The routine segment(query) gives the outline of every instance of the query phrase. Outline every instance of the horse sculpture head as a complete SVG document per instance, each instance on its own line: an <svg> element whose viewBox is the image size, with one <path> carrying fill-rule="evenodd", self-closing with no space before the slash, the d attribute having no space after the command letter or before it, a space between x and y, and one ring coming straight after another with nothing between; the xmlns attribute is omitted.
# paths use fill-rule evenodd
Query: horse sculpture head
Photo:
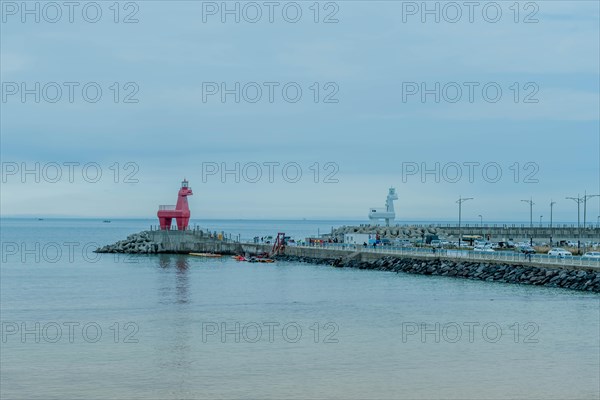
<svg viewBox="0 0 600 400"><path fill-rule="evenodd" d="M192 189L188 186L188 182L185 178L182 182L181 187L178 194L180 198L181 197L185 197L189 195L193 195Z"/></svg>

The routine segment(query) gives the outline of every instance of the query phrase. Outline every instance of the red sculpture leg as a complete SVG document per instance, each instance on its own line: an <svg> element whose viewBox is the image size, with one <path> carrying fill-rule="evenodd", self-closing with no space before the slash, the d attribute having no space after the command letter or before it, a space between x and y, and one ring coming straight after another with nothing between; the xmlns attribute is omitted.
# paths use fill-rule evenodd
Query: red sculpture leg
<svg viewBox="0 0 600 400"><path fill-rule="evenodd" d="M161 217L160 219L159 217L160 225L160 229L163 230L170 230L170 229L172 222L172 218L165 217Z"/></svg>

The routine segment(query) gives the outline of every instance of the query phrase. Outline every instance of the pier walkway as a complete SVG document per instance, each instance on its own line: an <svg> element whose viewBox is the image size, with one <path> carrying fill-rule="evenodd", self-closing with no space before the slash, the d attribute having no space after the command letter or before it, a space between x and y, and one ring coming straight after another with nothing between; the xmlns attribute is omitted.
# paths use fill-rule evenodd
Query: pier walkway
<svg viewBox="0 0 600 400"><path fill-rule="evenodd" d="M313 256L323 251L331 253L331 257L350 255L354 253L361 253L378 257L389 255L396 256L455 259L486 262L490 261L527 264L551 267L585 267L600 270L600 259L591 259L579 257L558 257L545 254L535 254L531 256L516 252L506 251L482 252L463 250L437 249L434 253L431 248L400 248L384 246L372 247L338 244L311 245L286 247L286 254L302 256Z"/></svg>
<svg viewBox="0 0 600 400"><path fill-rule="evenodd" d="M330 258L347 257L354 254L359 255L361 259L367 259L372 260L386 256L453 259L487 262L502 262L506 263L563 268L589 268L600 271L600 259L595 259L572 256L564 257L550 256L546 254L538 254L526 255L518 252L508 251L481 252L470 250L436 249L435 253L431 248L382 246L377 247L335 243L325 243L321 244L286 246L283 254L304 257ZM260 244L229 239L229 235L223 235L218 238L196 230L174 231L146 231L154 243L159 243L161 247L161 252L183 253L196 252L212 252L225 254L256 253L271 252L273 244Z"/></svg>

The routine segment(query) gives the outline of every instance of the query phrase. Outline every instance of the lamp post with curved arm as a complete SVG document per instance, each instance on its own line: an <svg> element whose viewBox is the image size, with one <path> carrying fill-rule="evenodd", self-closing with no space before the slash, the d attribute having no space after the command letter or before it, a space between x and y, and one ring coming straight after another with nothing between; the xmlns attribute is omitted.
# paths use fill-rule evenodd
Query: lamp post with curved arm
<svg viewBox="0 0 600 400"><path fill-rule="evenodd" d="M520 200L529 204L530 208L530 245L533 246L533 222L532 215L533 215L532 211L534 203L531 198L528 200Z"/></svg>
<svg viewBox="0 0 600 400"><path fill-rule="evenodd" d="M459 204L459 240L458 247L460 250L462 237L461 230L461 225L462 207L462 203L469 200L473 200L475 198L462 198L462 196L460 196L458 200L455 202Z"/></svg>
<svg viewBox="0 0 600 400"><path fill-rule="evenodd" d="M577 197L566 197L566 199L570 199L576 202L578 206L578 221L577 225L578 235L578 254L580 251L581 240L580 219L580 206L583 201L584 203L584 197L579 197L579 193Z"/></svg>

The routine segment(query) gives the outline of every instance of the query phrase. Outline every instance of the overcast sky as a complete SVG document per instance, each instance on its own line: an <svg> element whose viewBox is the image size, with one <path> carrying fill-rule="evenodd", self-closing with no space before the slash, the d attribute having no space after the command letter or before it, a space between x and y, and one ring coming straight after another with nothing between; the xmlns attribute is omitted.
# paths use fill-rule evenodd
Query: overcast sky
<svg viewBox="0 0 600 400"><path fill-rule="evenodd" d="M112 2L82 3L72 10L43 7L43 3L28 2L32 9L39 4L39 23L16 2L2 2L1 47L2 99L1 107L2 215L153 217L159 204L174 204L181 179L187 178L195 193L189 200L194 218L366 218L369 207L383 207L389 186L398 189L397 218L403 220L455 219L458 196L476 198L464 205L464 219L529 221L529 206L520 200L534 198L534 221L549 221L551 199L555 201L554 220L576 221L578 205L564 197L600 193L599 57L599 2L590 1L521 2L517 12L512 2L480 3L471 10L461 3L426 3L440 15L423 13L422 2L330 2L266 3L228 2L229 10L238 7L239 15L223 13L221 2L140 1L120 4L118 16ZM587 219L595 222L600 212L599 197L588 200Z"/></svg>

